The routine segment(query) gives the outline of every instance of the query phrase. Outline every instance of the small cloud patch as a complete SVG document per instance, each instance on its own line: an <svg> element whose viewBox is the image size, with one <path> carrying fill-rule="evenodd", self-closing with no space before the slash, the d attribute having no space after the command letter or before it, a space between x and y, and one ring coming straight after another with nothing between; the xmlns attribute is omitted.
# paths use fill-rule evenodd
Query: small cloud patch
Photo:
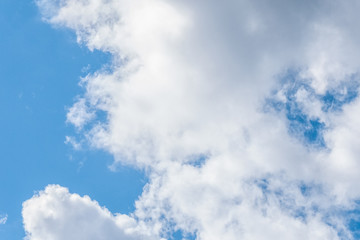
<svg viewBox="0 0 360 240"><path fill-rule="evenodd" d="M6 224L8 217L7 213L6 215L0 215L0 225Z"/></svg>

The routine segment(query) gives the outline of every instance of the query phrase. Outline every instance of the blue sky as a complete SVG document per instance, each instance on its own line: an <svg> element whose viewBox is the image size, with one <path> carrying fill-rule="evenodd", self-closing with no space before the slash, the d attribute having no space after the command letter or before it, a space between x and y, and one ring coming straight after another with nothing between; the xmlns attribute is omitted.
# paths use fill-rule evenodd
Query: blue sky
<svg viewBox="0 0 360 240"><path fill-rule="evenodd" d="M81 47L77 44L75 35L69 31L55 29L42 21L38 9L32 1L22 1L2 0L0 4L0 27L1 31L0 44L1 48L0 61L0 70L2 87L0 91L0 106L2 114L0 121L1 135L0 142L2 154L0 164L0 214L8 214L7 224L0 225L0 239L22 239L25 235L23 230L21 212L23 202L31 197L35 191L41 190L48 184L60 184L68 187L72 191L88 195L98 200L100 204L105 205L112 211L131 212L134 208L134 201L141 192L146 181L142 173L126 167L120 167L117 172L110 172L107 166L112 163L112 156L104 152L92 150L74 151L71 146L64 144L66 135L74 135L75 131L72 126L66 123L66 108L71 106L76 95L82 91L78 85L79 77L86 75L81 69L88 67L89 71L94 71L109 60L109 56L98 51L90 52L86 47Z"/></svg>
<svg viewBox="0 0 360 240"><path fill-rule="evenodd" d="M360 51L358 27L360 5L354 0L344 2L306 1L302 3L278 1L274 4L261 1L231 1L201 0L197 1L157 0L48 0L26 1L1 0L0 5L0 77L2 86L0 90L0 143L1 149L0 172L0 239L89 240L105 239L142 240L174 239L183 240L212 240L335 239L359 239L360 157L360 106L359 93Z"/></svg>

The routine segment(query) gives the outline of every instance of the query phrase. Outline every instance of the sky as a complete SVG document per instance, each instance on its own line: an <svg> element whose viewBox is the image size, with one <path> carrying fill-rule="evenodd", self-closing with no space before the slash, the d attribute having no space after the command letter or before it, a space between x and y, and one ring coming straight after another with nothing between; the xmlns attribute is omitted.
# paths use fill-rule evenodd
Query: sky
<svg viewBox="0 0 360 240"><path fill-rule="evenodd" d="M338 1L276 1L153 0L42 0L20 1L1 0L0 5L0 79L3 86L0 91L1 124L0 197L0 239L53 240L74 239L171 240L198 240L347 239L360 239L360 139L360 108L359 89L360 51L359 4L356 0Z"/></svg>
<svg viewBox="0 0 360 240"><path fill-rule="evenodd" d="M108 167L112 162L112 156L103 151L90 149L74 151L73 147L65 143L67 134L77 133L66 121L66 111L72 104L77 94L83 92L78 85L79 78L109 61L109 56L100 52L91 52L87 49L77 45L75 35L65 30L56 30L42 21L39 11L34 2L5 0L0 2L0 28L2 33L0 39L1 50L0 59L1 82L3 86L0 91L0 106L3 116L0 120L1 135L0 188L0 218L7 216L6 224L0 224L0 239L22 239L26 236L23 227L21 211L23 202L32 197L35 192L43 189L49 184L60 184L66 186L72 191L96 198L100 203L113 211L132 212L134 208L133 202L141 192L146 179L142 172L131 168L118 168L117 172L109 171Z"/></svg>

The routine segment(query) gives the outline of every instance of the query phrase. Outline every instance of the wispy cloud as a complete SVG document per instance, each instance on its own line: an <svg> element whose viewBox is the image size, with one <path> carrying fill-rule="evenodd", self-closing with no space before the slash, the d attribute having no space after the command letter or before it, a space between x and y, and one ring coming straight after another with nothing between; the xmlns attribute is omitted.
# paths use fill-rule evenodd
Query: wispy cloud
<svg viewBox="0 0 360 240"><path fill-rule="evenodd" d="M75 150L80 150L82 146L81 147L81 143L77 141L74 137L70 136L65 136L65 140L64 143L66 144L70 144L74 149Z"/></svg>
<svg viewBox="0 0 360 240"><path fill-rule="evenodd" d="M8 217L7 215L0 215L0 224L6 224Z"/></svg>

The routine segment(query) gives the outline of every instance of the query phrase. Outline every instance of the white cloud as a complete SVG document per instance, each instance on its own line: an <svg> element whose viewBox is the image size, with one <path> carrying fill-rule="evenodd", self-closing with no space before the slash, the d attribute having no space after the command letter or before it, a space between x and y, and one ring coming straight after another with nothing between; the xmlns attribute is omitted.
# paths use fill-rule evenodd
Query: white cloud
<svg viewBox="0 0 360 240"><path fill-rule="evenodd" d="M77 141L74 137L70 136L65 136L65 140L64 142L65 144L69 144L76 150L80 150L82 146L81 147L81 143Z"/></svg>
<svg viewBox="0 0 360 240"><path fill-rule="evenodd" d="M105 208L100 206L97 202L92 200L87 196L82 197L76 194L69 193L68 189L55 185L48 185L45 190L40 192L27 201L23 205L23 211L24 225L27 235L26 239L33 240L43 240L41 239L54 240L72 239L80 240L85 239L89 240L94 239L122 239L126 240L145 239L155 239L141 233L142 229L135 219L126 215L117 214L113 215Z"/></svg>
<svg viewBox="0 0 360 240"><path fill-rule="evenodd" d="M79 129L80 129L87 123L95 117L95 113L89 109L89 108L86 104L86 103L85 99L80 99L68 110L67 117L67 121L69 122Z"/></svg>
<svg viewBox="0 0 360 240"><path fill-rule="evenodd" d="M241 1L113 0L106 1L96 0L37 0L46 20L54 25L70 28L76 32L79 42L90 48L110 52L113 56L112 71L101 70L82 79L86 92L68 112L68 121L80 129L93 119L97 110L107 112L106 122L98 123L83 133L92 145L111 152L117 161L148 169L150 181L137 205L134 215L161 234L176 229L196 233L198 239L333 239L339 239L338 232L351 239L345 223L340 216L327 217L336 209L351 209L353 200L360 198L360 191L357 186L359 163L357 151L359 131L356 124L359 114L357 101L344 108L344 112L323 111L320 97L330 90L337 89L350 79L357 82L356 75L360 69L358 16L359 4L355 1L307 1L303 2L277 1ZM309 148L289 134L288 120L284 114L274 111L262 112L264 100L270 96L273 89L280 89L277 96L283 103L287 99L283 93L287 86L281 84L280 78L289 70L294 70L293 81L305 81L307 89L297 89L295 101L299 109L308 117L324 122L327 128L324 137L328 149ZM27 229L30 234L37 229L47 230L47 225L36 221L36 227ZM302 193L302 185L315 186L310 193ZM194 167L197 156L206 156L202 163Z"/></svg>
<svg viewBox="0 0 360 240"><path fill-rule="evenodd" d="M2 224L6 224L8 217L7 215L3 216L0 216L0 226Z"/></svg>

